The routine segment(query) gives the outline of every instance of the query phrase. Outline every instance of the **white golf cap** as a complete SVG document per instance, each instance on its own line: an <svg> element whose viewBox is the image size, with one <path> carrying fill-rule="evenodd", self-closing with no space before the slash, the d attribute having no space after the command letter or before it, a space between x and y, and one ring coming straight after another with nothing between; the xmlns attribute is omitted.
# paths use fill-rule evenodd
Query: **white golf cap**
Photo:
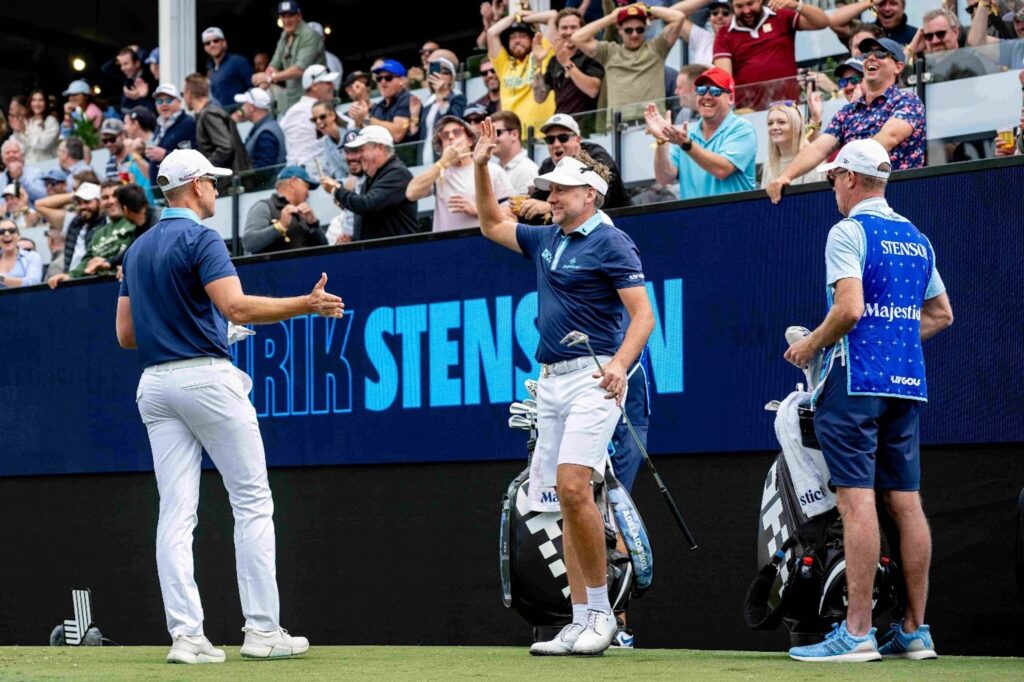
<svg viewBox="0 0 1024 682"><path fill-rule="evenodd" d="M252 88L243 93L234 95L234 101L239 104L248 103L259 109L268 110L272 109L272 102L271 97L266 89L258 88Z"/></svg>
<svg viewBox="0 0 1024 682"><path fill-rule="evenodd" d="M891 172L878 169L883 164L891 164L888 153L882 145L871 138L851 141L842 148L833 162L820 165L816 168L816 172L823 173L839 168L864 175L884 179L889 178Z"/></svg>
<svg viewBox="0 0 1024 682"><path fill-rule="evenodd" d="M539 130L544 134L549 128L556 127L563 127L568 129L576 135L581 134L578 124L569 114L557 113L549 118Z"/></svg>
<svg viewBox="0 0 1024 682"><path fill-rule="evenodd" d="M101 190L100 186L94 183L82 182L73 194L73 196L84 201L92 201L100 199L101 195Z"/></svg>
<svg viewBox="0 0 1024 682"><path fill-rule="evenodd" d="M329 82L337 86L338 79L340 78L340 74L336 72L331 72L324 66L317 63L306 68L302 76L302 86L304 90L308 90L315 83Z"/></svg>
<svg viewBox="0 0 1024 682"><path fill-rule="evenodd" d="M71 82L66 90L61 95L66 96L80 94L91 94L91 89L87 81L80 79Z"/></svg>
<svg viewBox="0 0 1024 682"><path fill-rule="evenodd" d="M206 157L198 151L193 149L177 149L168 154L160 165L157 178L157 182L162 190L166 191L186 184L198 178L209 176L225 177L233 174L230 169L214 167Z"/></svg>
<svg viewBox="0 0 1024 682"><path fill-rule="evenodd" d="M355 138L344 145L348 149L356 149L368 143L374 143L390 147L393 147L394 143L392 135L387 129L382 126L374 125L368 125L360 130Z"/></svg>
<svg viewBox="0 0 1024 682"><path fill-rule="evenodd" d="M3 189L2 196L17 196L17 192L14 184L10 183Z"/></svg>
<svg viewBox="0 0 1024 682"><path fill-rule="evenodd" d="M159 85L154 91L153 95L155 97L162 94L169 95L176 99L181 99L181 95L179 89L173 84L169 83L165 83Z"/></svg>
<svg viewBox="0 0 1024 682"><path fill-rule="evenodd" d="M219 27L212 26L207 28L202 32L201 37L202 42L212 39L225 39L225 36L223 32Z"/></svg>
<svg viewBox="0 0 1024 682"><path fill-rule="evenodd" d="M606 195L608 190L608 184L594 169L571 157L564 157L551 172L536 177L534 183L537 188L543 191L548 191L552 183L564 186L591 186L601 195Z"/></svg>

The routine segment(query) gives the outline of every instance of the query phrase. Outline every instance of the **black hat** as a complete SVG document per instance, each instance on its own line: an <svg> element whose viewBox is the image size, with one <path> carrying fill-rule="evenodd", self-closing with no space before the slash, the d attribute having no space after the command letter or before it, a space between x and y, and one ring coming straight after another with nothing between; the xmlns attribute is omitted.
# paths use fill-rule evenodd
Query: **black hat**
<svg viewBox="0 0 1024 682"><path fill-rule="evenodd" d="M156 127L156 118L154 113L147 108L142 106L135 106L127 112L126 116L139 123L146 131L153 131Z"/></svg>

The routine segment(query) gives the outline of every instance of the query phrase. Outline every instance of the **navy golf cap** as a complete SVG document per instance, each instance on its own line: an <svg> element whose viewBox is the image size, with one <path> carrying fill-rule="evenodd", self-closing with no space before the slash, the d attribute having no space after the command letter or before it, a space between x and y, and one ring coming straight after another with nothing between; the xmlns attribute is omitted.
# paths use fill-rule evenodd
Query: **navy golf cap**
<svg viewBox="0 0 1024 682"><path fill-rule="evenodd" d="M282 169L277 176L277 180L279 181L295 177L299 178L305 182L311 189L315 189L319 187L320 183L312 178L308 173L304 167L297 165L289 165Z"/></svg>
<svg viewBox="0 0 1024 682"><path fill-rule="evenodd" d="M286 14L290 14L301 13L301 9L298 3L293 0L284 0L286 1L279 2L277 6L277 15Z"/></svg>

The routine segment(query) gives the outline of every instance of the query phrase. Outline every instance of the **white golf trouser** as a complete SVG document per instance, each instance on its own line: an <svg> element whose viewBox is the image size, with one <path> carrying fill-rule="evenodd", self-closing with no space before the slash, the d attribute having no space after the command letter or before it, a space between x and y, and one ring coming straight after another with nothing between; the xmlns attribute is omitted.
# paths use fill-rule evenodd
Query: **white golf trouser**
<svg viewBox="0 0 1024 682"><path fill-rule="evenodd" d="M166 363L147 368L140 379L137 396L139 412L148 430L160 498L156 548L158 572L170 636L203 634L203 609L194 576L193 532L197 524L202 449L207 451L221 475L233 510L237 579L246 628L276 630L279 622L279 598L276 578L273 503L268 481L263 445L254 408L247 396L253 382L226 359L198 358Z"/></svg>

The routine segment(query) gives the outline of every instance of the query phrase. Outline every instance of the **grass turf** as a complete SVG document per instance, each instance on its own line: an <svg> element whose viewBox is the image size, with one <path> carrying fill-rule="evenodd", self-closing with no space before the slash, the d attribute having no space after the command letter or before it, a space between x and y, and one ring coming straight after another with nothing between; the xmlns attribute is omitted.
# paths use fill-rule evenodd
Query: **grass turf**
<svg viewBox="0 0 1024 682"><path fill-rule="evenodd" d="M169 647L112 647L92 648L0 647L0 680L95 680L99 681L136 680L291 680L383 679L388 680L449 680L457 678L566 681L579 679L662 680L757 680L827 676L829 682L851 680L1024 680L1024 659L943 656L937 661L889 661L867 664L814 664L791 661L783 654L678 650L614 650L596 659L531 657L523 647L344 647L314 646L306 656L289 660L253 661L240 658L238 647L227 647L228 659L224 664L193 666L169 665L163 661Z"/></svg>

